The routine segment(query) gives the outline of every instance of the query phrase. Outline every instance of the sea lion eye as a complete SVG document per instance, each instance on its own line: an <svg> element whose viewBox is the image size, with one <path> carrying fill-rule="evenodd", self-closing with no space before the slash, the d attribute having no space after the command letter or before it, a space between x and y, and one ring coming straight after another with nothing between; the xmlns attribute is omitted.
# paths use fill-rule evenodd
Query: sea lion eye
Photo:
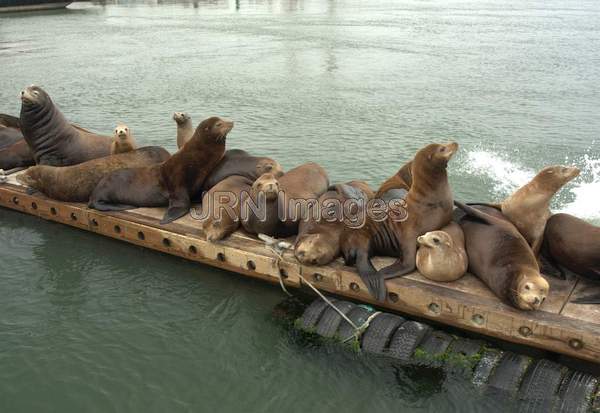
<svg viewBox="0 0 600 413"><path fill-rule="evenodd" d="M530 284L525 284L524 289L529 291L531 288Z"/></svg>
<svg viewBox="0 0 600 413"><path fill-rule="evenodd" d="M39 92L37 91L33 91L33 94L37 96L39 95Z"/></svg>
<svg viewBox="0 0 600 413"><path fill-rule="evenodd" d="M436 244L439 244L440 243L440 239L438 238L433 238L433 242Z"/></svg>

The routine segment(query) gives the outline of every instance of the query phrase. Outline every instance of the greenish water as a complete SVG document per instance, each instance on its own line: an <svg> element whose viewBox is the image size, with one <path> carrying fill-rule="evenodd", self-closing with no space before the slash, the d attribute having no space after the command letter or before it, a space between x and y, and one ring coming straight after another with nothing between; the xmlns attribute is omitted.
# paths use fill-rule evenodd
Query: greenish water
<svg viewBox="0 0 600 413"><path fill-rule="evenodd" d="M44 87L73 122L108 134L119 121L129 124L139 144L157 144L175 150L173 111L189 111L196 122L215 113L237 121L227 144L278 159L287 169L311 159L324 165L334 181L362 178L376 185L397 170L420 146L433 141L458 140L462 149L449 168L456 198L468 200L499 200L547 164L573 162L582 168L583 175L561 192L553 206L600 224L600 141L600 4L595 1L297 1L243 2L154 3L124 2L102 6L77 3L65 11L0 15L0 112L18 113L20 88L34 82ZM276 287L0 209L0 411L159 411L491 411L497 411L499 404L458 381L446 380L442 386L437 372L394 368L393 364L295 341L272 319L271 310L284 296Z"/></svg>

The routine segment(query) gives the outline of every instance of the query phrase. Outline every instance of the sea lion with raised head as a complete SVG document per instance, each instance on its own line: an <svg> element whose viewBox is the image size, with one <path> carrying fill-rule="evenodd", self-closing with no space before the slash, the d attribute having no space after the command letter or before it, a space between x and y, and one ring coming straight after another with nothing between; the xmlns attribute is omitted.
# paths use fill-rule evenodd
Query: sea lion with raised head
<svg viewBox="0 0 600 413"><path fill-rule="evenodd" d="M306 265L326 265L332 261L340 255L340 238L344 230L345 225L344 216L345 211L344 206L350 197L336 184L319 197L318 203L322 213L317 217L310 215L307 220L300 221L294 249L294 253L298 261ZM354 188L359 192L351 200L366 202L374 197L374 193L367 183L363 181L352 181L345 184Z"/></svg>
<svg viewBox="0 0 600 413"><path fill-rule="evenodd" d="M224 156L226 137L233 127L233 122L224 120L218 117L211 117L201 122L196 129L193 136L181 149L162 164L154 166L139 168L128 168L113 172L100 181L90 197L89 207L101 210L124 210L139 207L147 207L164 206L168 204L168 208L160 223L165 224L171 222L187 214L191 205L191 198L199 194L206 177Z"/></svg>
<svg viewBox="0 0 600 413"><path fill-rule="evenodd" d="M82 128L71 125L60 111L54 104L49 95L41 88L37 86L31 86L24 89L21 93L21 99L22 103L20 117L20 124L23 135L33 154L35 162L42 165L67 166L110 155L112 141L110 137L94 134Z"/></svg>
<svg viewBox="0 0 600 413"><path fill-rule="evenodd" d="M173 115L173 119L176 123L177 127L177 145L180 150L186 142L190 140L194 133L194 129L190 115L184 112L175 112Z"/></svg>
<svg viewBox="0 0 600 413"><path fill-rule="evenodd" d="M91 160L76 165L61 167L46 165L36 165L17 176L17 180L21 183L37 190L54 199L69 202L87 202L92 192L102 178L114 171L124 168L139 167L154 165L166 161L170 155L166 150L160 147L145 147L132 151Z"/></svg>
<svg viewBox="0 0 600 413"><path fill-rule="evenodd" d="M568 269L581 277L597 284L600 283L600 228L569 214L560 213L551 216L546 223L544 236L543 253L554 264ZM577 303L600 304L600 295L592 295L572 301Z"/></svg>
<svg viewBox="0 0 600 413"><path fill-rule="evenodd" d="M245 151L237 149L232 149L226 151L223 157L216 167L211 172L207 177L203 185L204 190L209 190L225 178L235 175L243 176L254 182L257 178L266 173L271 173L277 178L281 177L284 173L283 169L279 163L271 158L263 157L258 157L252 156Z"/></svg>
<svg viewBox="0 0 600 413"><path fill-rule="evenodd" d="M469 270L489 287L495 295L517 308L524 310L538 310L549 293L549 285L547 281L540 273L537 260L530 246L515 226L495 208L486 206L468 206L455 201L456 206L466 213L459 223L464 233L466 250L469 260Z"/></svg>
<svg viewBox="0 0 600 413"><path fill-rule="evenodd" d="M425 277L431 280L441 282L449 282L454 281L460 278L466 273L468 265L468 259L465 248L464 234L460 226L456 222L452 222L440 230L428 232L416 239L419 246L416 257L416 266L418 271Z"/></svg>
<svg viewBox="0 0 600 413"><path fill-rule="evenodd" d="M297 234L299 221L313 211L314 206L318 201L319 196L328 190L329 182L327 172L318 164L311 162L296 167L278 178L272 173L263 174L253 184L249 199L245 200L258 207L256 212L248 208L246 214L242 212L242 226L249 232L255 234L264 234L274 237L285 237ZM242 203L242 208L247 207Z"/></svg>
<svg viewBox="0 0 600 413"><path fill-rule="evenodd" d="M128 126L123 124L119 124L115 129L114 134L113 141L111 145L111 154L117 154L132 151L136 149L136 143L134 138Z"/></svg>

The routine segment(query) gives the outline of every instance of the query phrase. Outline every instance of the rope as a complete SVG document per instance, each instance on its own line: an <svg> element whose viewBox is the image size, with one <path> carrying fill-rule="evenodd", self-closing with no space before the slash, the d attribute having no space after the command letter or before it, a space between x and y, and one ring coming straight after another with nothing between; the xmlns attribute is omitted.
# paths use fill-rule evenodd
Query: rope
<svg viewBox="0 0 600 413"><path fill-rule="evenodd" d="M5 172L4 169L0 169L0 184L6 183L8 178L7 177Z"/></svg>

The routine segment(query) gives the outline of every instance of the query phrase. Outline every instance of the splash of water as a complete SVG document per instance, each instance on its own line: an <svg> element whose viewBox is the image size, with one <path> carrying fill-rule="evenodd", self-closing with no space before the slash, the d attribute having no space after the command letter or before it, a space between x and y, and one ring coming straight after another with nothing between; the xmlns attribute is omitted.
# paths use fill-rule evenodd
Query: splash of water
<svg viewBox="0 0 600 413"><path fill-rule="evenodd" d="M559 208L558 212L565 212L582 218L596 221L600 221L600 204L599 200L600 188L600 158L593 159L590 155L586 154L575 164L581 168L581 174L571 189L571 192L574 198L572 202L567 203Z"/></svg>

